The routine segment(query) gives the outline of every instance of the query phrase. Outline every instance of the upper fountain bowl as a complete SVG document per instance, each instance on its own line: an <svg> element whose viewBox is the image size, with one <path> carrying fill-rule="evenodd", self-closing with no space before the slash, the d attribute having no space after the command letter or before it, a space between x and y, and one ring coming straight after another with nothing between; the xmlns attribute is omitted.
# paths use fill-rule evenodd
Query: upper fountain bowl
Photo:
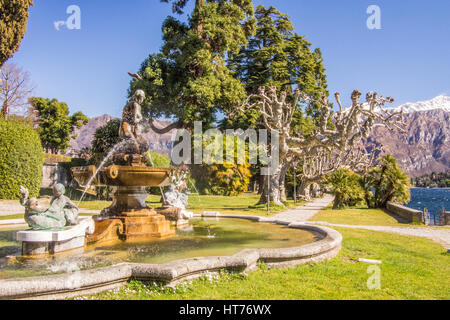
<svg viewBox="0 0 450 320"><path fill-rule="evenodd" d="M138 187L162 187L170 185L170 178L175 169L171 168L136 167L130 166L122 166L114 165L101 169L92 181L91 185L98 186L115 186ZM83 167L75 167L71 169L73 177L80 185L84 186L88 185L89 181L94 175L96 171L96 166L85 166Z"/></svg>

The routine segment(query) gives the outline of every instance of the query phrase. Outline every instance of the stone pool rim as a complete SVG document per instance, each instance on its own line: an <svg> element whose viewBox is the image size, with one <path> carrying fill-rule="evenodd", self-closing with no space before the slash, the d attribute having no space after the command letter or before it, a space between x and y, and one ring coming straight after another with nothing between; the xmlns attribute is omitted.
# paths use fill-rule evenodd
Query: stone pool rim
<svg viewBox="0 0 450 320"><path fill-rule="evenodd" d="M270 223L320 234L322 238L315 242L298 247L271 249L245 249L231 256L219 256L192 258L177 260L163 264L122 263L111 266L94 269L56 275L0 280L0 300L27 299L49 300L73 298L79 296L96 294L108 290L123 287L131 280L139 280L145 282L155 282L167 285L175 285L201 276L208 272L214 274L223 270L240 273L250 273L256 270L258 262L264 262L268 268L287 268L311 262L318 262L334 258L342 248L342 235L335 230L327 227L291 222L256 216L242 215L222 215L218 213L212 212L194 216L197 218L240 219L263 223Z"/></svg>

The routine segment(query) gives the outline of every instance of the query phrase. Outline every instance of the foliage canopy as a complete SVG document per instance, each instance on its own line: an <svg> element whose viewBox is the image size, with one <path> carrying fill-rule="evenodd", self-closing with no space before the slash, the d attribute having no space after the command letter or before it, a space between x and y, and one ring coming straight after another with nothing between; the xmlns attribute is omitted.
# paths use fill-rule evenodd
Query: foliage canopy
<svg viewBox="0 0 450 320"><path fill-rule="evenodd" d="M6 60L13 56L13 55L19 48L21 42L26 32L29 13L29 7L33 5L33 0L0 0L0 67L2 67Z"/></svg>
<svg viewBox="0 0 450 320"><path fill-rule="evenodd" d="M69 109L66 103L60 102L56 99L49 99L34 97L29 100L31 104L38 114L39 123L39 127L38 131L41 139L42 145L46 150L56 154L59 150L64 153L69 145L70 139L76 137L71 136L75 129L76 128L80 128L89 122L89 120L82 112L77 112L70 116L69 115Z"/></svg>
<svg viewBox="0 0 450 320"><path fill-rule="evenodd" d="M133 80L128 94L132 95L137 89L143 89L147 95L144 111L151 118L165 117L174 119L180 123L180 127L191 128L194 121L203 121L205 127L215 121L219 110L225 111L245 97L245 90L240 81L234 77L226 64L226 56L238 52L241 46L245 45L250 35L254 32L253 7L252 0L209 1L197 0L194 10L186 23L181 22L173 17L168 17L162 27L164 44L160 53L152 54L143 62L138 73L144 79L141 81ZM173 1L175 12L180 13L184 7L187 1Z"/></svg>
<svg viewBox="0 0 450 320"><path fill-rule="evenodd" d="M362 184L366 192L366 201L368 206L372 208L382 208L386 207L387 202L394 201L402 204L410 201L410 177L399 167L395 158L390 155L387 155L378 160L379 164L372 168L362 179Z"/></svg>

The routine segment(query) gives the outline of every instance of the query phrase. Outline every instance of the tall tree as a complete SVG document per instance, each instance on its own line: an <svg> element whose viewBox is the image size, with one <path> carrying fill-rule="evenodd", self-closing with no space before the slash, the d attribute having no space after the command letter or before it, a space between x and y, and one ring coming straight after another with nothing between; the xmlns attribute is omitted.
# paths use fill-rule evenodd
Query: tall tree
<svg viewBox="0 0 450 320"><path fill-rule="evenodd" d="M29 74L13 64L5 64L0 71L0 95L1 113L2 117L7 118L11 110L22 111L18 109L24 108L28 104L28 100L33 90L33 88L30 83Z"/></svg>
<svg viewBox="0 0 450 320"><path fill-rule="evenodd" d="M275 86L279 92L286 91L292 95L294 86L310 96L318 99L324 94L328 94L325 71L320 49L313 50L310 43L304 37L296 33L288 15L282 13L272 6L266 8L260 5L255 11L256 25L256 34L250 38L248 45L242 47L239 53L230 59L230 66L236 72L236 76L244 82L248 94L256 93L260 86Z"/></svg>
<svg viewBox="0 0 450 320"><path fill-rule="evenodd" d="M51 153L65 152L69 144L70 138L76 138L72 135L76 127L77 128L81 128L81 126L88 123L89 119L81 112L77 112L70 116L69 113L69 109L66 103L60 102L56 99L48 99L35 97L30 99L30 103L37 112L39 126L38 130L44 150Z"/></svg>
<svg viewBox="0 0 450 320"><path fill-rule="evenodd" d="M143 62L136 78L130 85L130 95L138 89L143 89L147 96L144 110L151 120L162 116L174 119L175 123L171 126L162 130L151 124L153 130L159 133L165 133L174 128L182 128L191 129L194 121L204 121L204 128L216 120L217 111L229 109L245 96L244 87L238 79L234 78L232 73L227 66L225 60L228 55L237 53L241 46L245 45L248 39L253 32L253 6L251 0L219 0L215 1L196 0L194 9L186 24L172 17L168 17L162 27L164 44L160 53L152 54ZM172 1L174 12L181 13L187 2L183 0Z"/></svg>
<svg viewBox="0 0 450 320"><path fill-rule="evenodd" d="M2 67L6 60L13 56L13 54L17 51L26 32L29 13L29 7L33 5L33 0L0 0L0 67Z"/></svg>
<svg viewBox="0 0 450 320"><path fill-rule="evenodd" d="M305 38L296 33L288 15L282 13L272 6L268 7L258 6L255 13L256 21L256 33L251 38L247 46L243 46L237 55L232 55L229 61L230 68L234 71L236 76L244 83L248 95L255 94L260 86L275 87L278 93L285 91L287 95L287 102L293 103L293 90L298 89L312 97L319 99L324 95L328 96L326 76L321 53L319 49L312 49L311 44ZM312 126L319 116L317 104L312 104L307 110L296 108L292 116L291 129L292 136L298 133L305 135L312 131ZM244 112L229 114L229 118L221 126L236 128L265 128L261 114L258 110L252 109ZM286 201L285 184L285 177L288 170L295 158L291 157L285 159L278 183L281 189L281 201ZM268 182L263 182L262 195L260 203L266 202L265 188Z"/></svg>

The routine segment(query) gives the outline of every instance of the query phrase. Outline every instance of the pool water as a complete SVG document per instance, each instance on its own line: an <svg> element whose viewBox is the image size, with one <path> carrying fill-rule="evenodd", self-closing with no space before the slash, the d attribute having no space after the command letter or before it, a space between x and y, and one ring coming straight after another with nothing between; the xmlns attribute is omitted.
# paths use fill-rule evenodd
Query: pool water
<svg viewBox="0 0 450 320"><path fill-rule="evenodd" d="M319 240L320 235L310 232L267 223L258 223L246 220L236 219L193 219L189 227L183 230L178 230L176 236L168 239L127 242L122 242L113 244L89 246L83 254L53 257L45 260L34 260L22 261L13 264L6 262L6 255L20 255L20 244L11 240L15 230L0 230L0 279L46 275L71 272L107 266L123 262L161 264L180 259L213 256L229 256L235 254L244 249L275 248L285 248L301 246Z"/></svg>

